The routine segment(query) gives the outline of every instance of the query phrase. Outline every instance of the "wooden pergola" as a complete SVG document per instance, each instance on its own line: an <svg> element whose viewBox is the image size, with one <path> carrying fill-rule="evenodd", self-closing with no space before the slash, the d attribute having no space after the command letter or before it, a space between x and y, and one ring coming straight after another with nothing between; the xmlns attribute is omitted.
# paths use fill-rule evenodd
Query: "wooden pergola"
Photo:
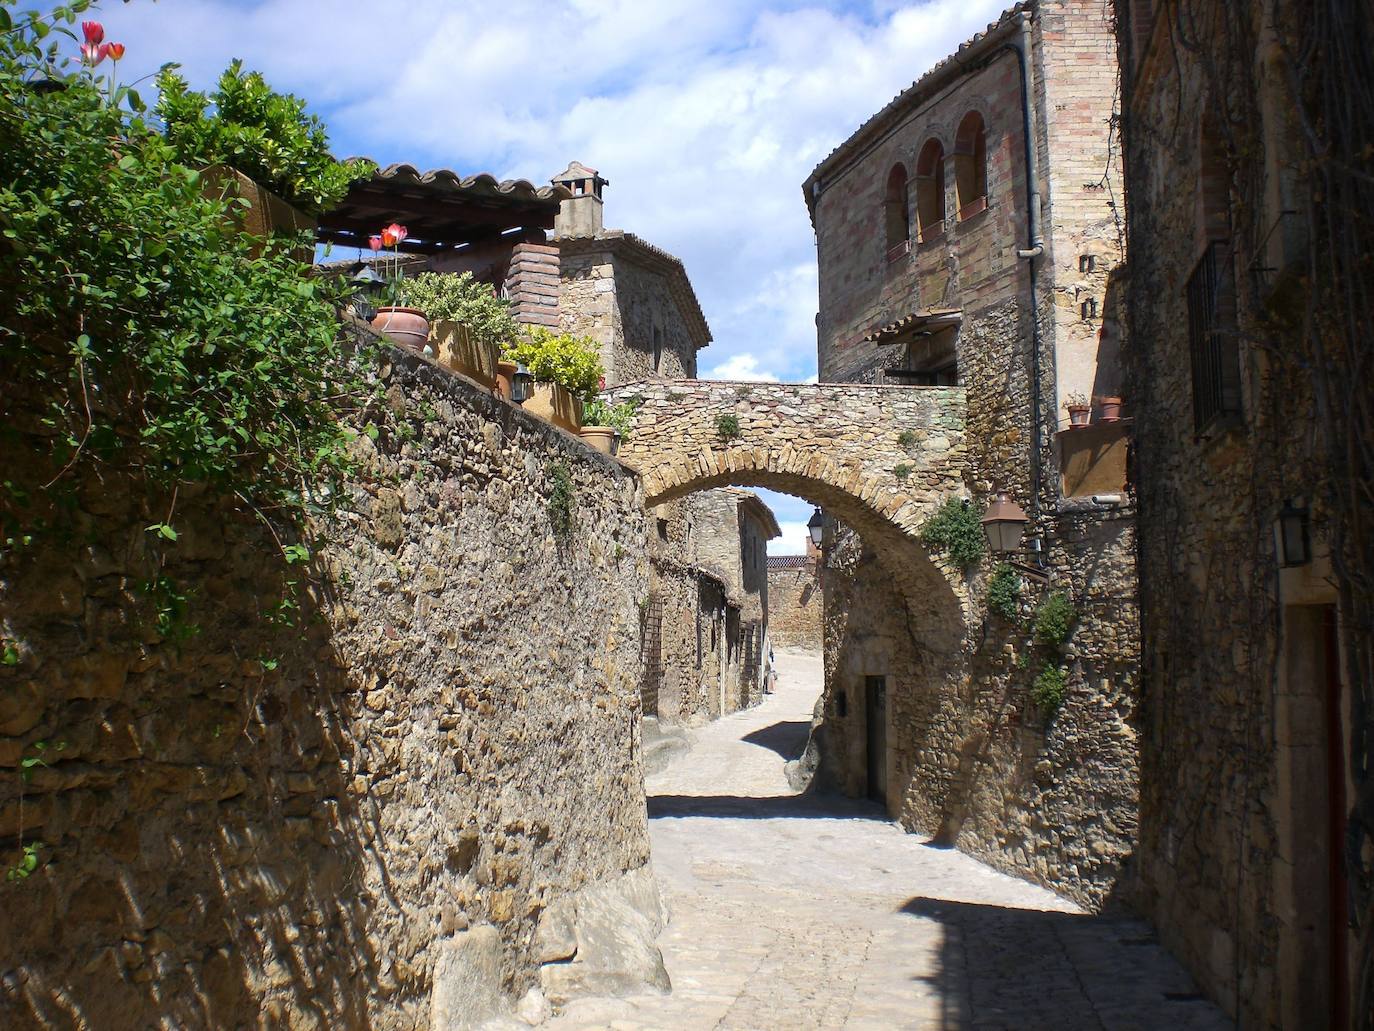
<svg viewBox="0 0 1374 1031"><path fill-rule="evenodd" d="M398 249L417 254L440 254L508 236L513 243L536 235L542 241L544 233L552 228L562 200L572 196L562 185L537 187L525 179L500 181L486 173L463 177L445 168L424 173L407 164L396 164L378 170L371 178L354 183L341 203L320 217L316 232L317 242L367 249L368 239L393 221L406 226L411 236Z"/></svg>

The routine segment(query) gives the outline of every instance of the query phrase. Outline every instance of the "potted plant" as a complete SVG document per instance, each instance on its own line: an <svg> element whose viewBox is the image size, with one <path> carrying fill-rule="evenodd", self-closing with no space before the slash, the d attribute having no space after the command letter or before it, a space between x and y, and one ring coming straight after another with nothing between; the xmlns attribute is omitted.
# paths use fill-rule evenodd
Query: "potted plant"
<svg viewBox="0 0 1374 1031"><path fill-rule="evenodd" d="M1123 401L1120 396L1099 396L1097 400L1098 404L1099 420L1103 422L1114 422L1120 420Z"/></svg>
<svg viewBox="0 0 1374 1031"><path fill-rule="evenodd" d="M629 436L630 429L637 406L632 401L614 405L598 397L587 402L584 407L584 423L580 432L581 437L594 448L608 454L616 454L621 441Z"/></svg>
<svg viewBox="0 0 1374 1031"><path fill-rule="evenodd" d="M1087 399L1081 392L1071 392L1066 395L1064 402L1064 407L1068 413L1070 421L1070 428L1080 428L1089 425L1091 407Z"/></svg>
<svg viewBox="0 0 1374 1031"><path fill-rule="evenodd" d="M509 302L497 297L492 286L477 280L468 271L461 274L425 271L398 283L398 296L405 305L422 310L429 319L430 343L439 362L491 389L497 385L500 350L503 342L519 336L519 326L511 316Z"/></svg>
<svg viewBox="0 0 1374 1031"><path fill-rule="evenodd" d="M314 230L316 217L339 202L354 181L372 176L377 168L371 161L338 162L329 151L327 134L321 120L306 113L303 100L273 91L258 72L245 72L237 59L222 74L213 93L190 91L185 80L169 67L157 76L159 99L155 110L178 162L203 170L207 191L240 198L234 219L244 234L265 238L275 234L301 235ZM314 241L302 242L302 260L309 260Z"/></svg>
<svg viewBox="0 0 1374 1031"><path fill-rule="evenodd" d="M577 433L582 423L582 403L594 396L604 375L597 343L592 339L564 333L556 334L542 327L529 327L518 339L507 343L506 359L524 364L536 379L535 393L524 405L525 409L572 433Z"/></svg>
<svg viewBox="0 0 1374 1031"><path fill-rule="evenodd" d="M400 262L399 245L408 235L408 228L394 222L369 239L369 246L376 254L386 247L392 248L389 270L386 265L387 258L378 259L387 273L389 299L393 303L378 305L370 324L374 330L396 343L433 357L436 351L429 345L430 326L426 313L423 309L405 304L403 274Z"/></svg>

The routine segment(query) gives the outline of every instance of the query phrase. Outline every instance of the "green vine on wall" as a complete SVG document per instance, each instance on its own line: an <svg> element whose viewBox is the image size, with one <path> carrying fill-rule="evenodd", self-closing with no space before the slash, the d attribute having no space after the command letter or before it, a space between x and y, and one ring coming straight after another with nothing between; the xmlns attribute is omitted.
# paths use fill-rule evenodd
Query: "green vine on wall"
<svg viewBox="0 0 1374 1031"><path fill-rule="evenodd" d="M1015 620L1019 614L1022 585L1021 578L1010 565L1003 563L998 566L989 580L987 592L987 609L1008 621Z"/></svg>
<svg viewBox="0 0 1374 1031"><path fill-rule="evenodd" d="M545 473L550 485L547 510L552 530L556 538L561 542L566 542L571 536L575 526L574 500L575 496L571 474L567 464L560 462L551 462L546 467Z"/></svg>
<svg viewBox="0 0 1374 1031"><path fill-rule="evenodd" d="M1061 591L1055 591L1048 595L1037 609L1033 624L1033 632L1037 643L1047 648L1057 650L1067 641L1077 616L1074 606L1066 593Z"/></svg>
<svg viewBox="0 0 1374 1031"><path fill-rule="evenodd" d="M986 545L986 539L979 515L969 505L957 498L948 498L941 505L934 515L927 520L920 530L921 539L928 547L944 552L955 565L962 569L967 569L977 564L984 556Z"/></svg>

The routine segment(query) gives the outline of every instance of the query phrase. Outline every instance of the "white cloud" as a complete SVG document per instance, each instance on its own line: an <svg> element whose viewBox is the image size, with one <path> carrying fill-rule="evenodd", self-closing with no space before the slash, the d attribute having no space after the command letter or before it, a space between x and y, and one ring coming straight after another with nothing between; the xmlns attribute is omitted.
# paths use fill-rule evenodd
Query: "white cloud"
<svg viewBox="0 0 1374 1031"><path fill-rule="evenodd" d="M779 377L771 372L760 368L758 359L750 353L740 353L732 356L723 363L706 371L702 378L712 380L759 382L779 382Z"/></svg>
<svg viewBox="0 0 1374 1031"><path fill-rule="evenodd" d="M809 532L804 522L780 521L779 526L782 532L781 537L772 539L768 545L768 555L802 555L806 554L806 548Z"/></svg>
<svg viewBox="0 0 1374 1031"><path fill-rule="evenodd" d="M584 0L506 0L496 18L488 7L437 0L414 0L406 5L314 0L179 0L175 3L139 0L104 12L109 36L130 45L120 71L140 75L169 60L181 61L193 83L205 86L232 56L241 56L278 88L297 92L327 119L338 152L543 181L575 157L608 176L606 224L631 231L683 258L716 339L702 357L715 365L798 381L815 372L816 287L813 238L799 185L818 161L920 74L997 16L1006 0L884 0L859 6L836 0Z"/></svg>

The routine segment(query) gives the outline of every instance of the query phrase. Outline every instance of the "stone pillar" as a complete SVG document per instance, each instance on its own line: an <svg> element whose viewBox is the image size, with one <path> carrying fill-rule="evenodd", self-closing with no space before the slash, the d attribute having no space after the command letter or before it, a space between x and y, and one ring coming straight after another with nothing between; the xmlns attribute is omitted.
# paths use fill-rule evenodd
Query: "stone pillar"
<svg viewBox="0 0 1374 1031"><path fill-rule="evenodd" d="M512 304L512 315L520 324L545 326L557 332L559 326L559 306L560 260L557 246L538 243L522 242L513 249L506 281L506 292Z"/></svg>

